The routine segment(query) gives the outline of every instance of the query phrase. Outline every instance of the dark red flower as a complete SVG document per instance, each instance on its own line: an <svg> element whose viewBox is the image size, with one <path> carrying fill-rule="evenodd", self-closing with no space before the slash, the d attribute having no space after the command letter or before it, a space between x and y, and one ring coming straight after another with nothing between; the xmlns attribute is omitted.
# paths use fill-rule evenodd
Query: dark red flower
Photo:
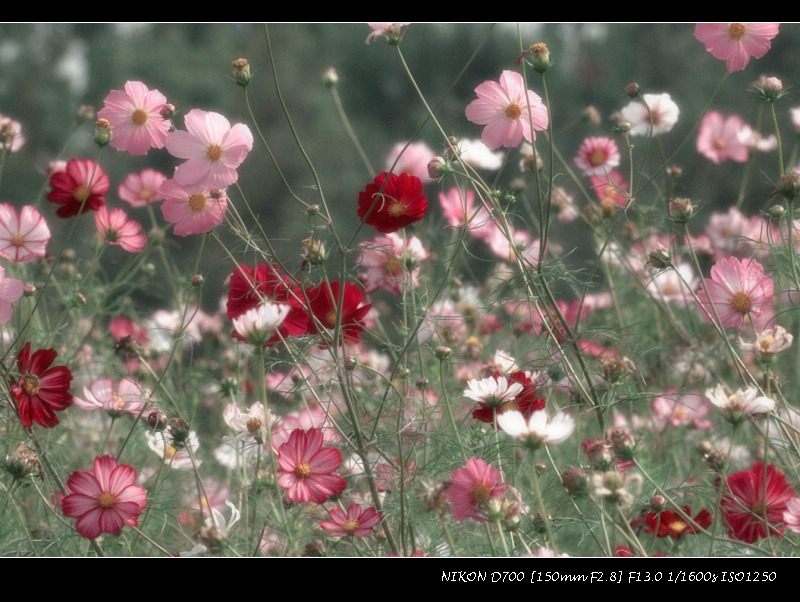
<svg viewBox="0 0 800 602"><path fill-rule="evenodd" d="M647 533L655 533L657 537L666 537L671 536L679 540L683 535L697 533L695 524L703 529L707 529L711 524L713 517L709 511L704 508L693 518L693 523L688 522L678 514L668 510L664 510L659 513L648 513L645 518L646 530ZM683 513L687 516L691 517L691 510L689 506L682 506Z"/></svg>
<svg viewBox="0 0 800 602"><path fill-rule="evenodd" d="M309 308L315 319L308 322L309 327L308 334L319 334L316 322L328 329L334 329L337 324L337 305L341 289L341 285L337 280L329 284L325 283L317 287L306 289L305 294L308 300ZM363 320L372 306L371 304L363 304L363 294L359 287L350 283L345 283L344 287L341 312L341 325L342 339L351 343L359 342L361 333L365 327Z"/></svg>
<svg viewBox="0 0 800 602"><path fill-rule="evenodd" d="M276 341L281 337L305 335L308 331L308 313L303 305L302 294L299 288L293 285L289 276L281 274L277 265L261 264L252 269L245 265L238 266L231 276L227 304L227 315L230 320L237 318L265 301L290 305L291 310L270 343ZM245 338L234 330L232 337L245 342Z"/></svg>
<svg viewBox="0 0 800 602"><path fill-rule="evenodd" d="M359 206L358 215L364 222L372 226L381 233L392 233L413 223L420 220L425 214L427 207L427 198L422 194L423 184L418 177L404 172L398 175L393 173L382 172L359 195L358 202Z"/></svg>
<svg viewBox="0 0 800 602"><path fill-rule="evenodd" d="M787 482L782 472L769 463L766 467L761 462L753 464L749 471L740 471L729 476L727 480L728 489L721 503L722 511L729 526L728 536L751 544L767 535L779 537L783 530L783 515L787 507L787 502L795 496L794 492Z"/></svg>
<svg viewBox="0 0 800 602"><path fill-rule="evenodd" d="M492 407L482 401L478 402L478 407L472 413L473 418L488 424L494 425L495 419L495 411L498 416L507 411L519 411L527 420L534 411L545 409L545 399L536 397L536 386L525 371L515 371L508 376L509 385L515 382L521 384L524 389L513 398L497 407ZM496 378L501 375L498 371L491 375Z"/></svg>
<svg viewBox="0 0 800 602"><path fill-rule="evenodd" d="M30 428L34 422L46 428L52 428L58 424L59 420L55 414L56 411L63 411L73 403L73 396L68 392L73 377L70 370L64 366L50 367L58 353L53 349L37 350L32 356L30 350L31 345L28 341L17 355L17 367L20 377L18 381L11 381L9 384L15 400L19 417L23 427Z"/></svg>
<svg viewBox="0 0 800 602"><path fill-rule="evenodd" d="M89 210L96 211L105 204L104 195L109 189L110 184L109 179L100 166L91 160L72 159L67 164L65 170L53 173L50 179L51 190L46 197L49 201L62 205L56 212L59 217L66 218L74 216Z"/></svg>

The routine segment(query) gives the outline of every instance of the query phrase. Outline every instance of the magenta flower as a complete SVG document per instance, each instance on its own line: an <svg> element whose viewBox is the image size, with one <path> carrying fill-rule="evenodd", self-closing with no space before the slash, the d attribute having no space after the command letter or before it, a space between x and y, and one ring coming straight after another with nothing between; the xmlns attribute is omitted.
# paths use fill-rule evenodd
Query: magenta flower
<svg viewBox="0 0 800 602"><path fill-rule="evenodd" d="M122 209L114 209L109 212L104 205L95 214L95 220L96 226L103 240L108 244L120 246L127 251L133 253L140 252L147 245L147 236L141 232L141 226L138 222L129 219Z"/></svg>
<svg viewBox="0 0 800 602"><path fill-rule="evenodd" d="M51 235L46 222L34 206L24 206L19 212L13 205L3 203L0 207L0 255L14 262L26 262L46 255L46 247Z"/></svg>
<svg viewBox="0 0 800 602"><path fill-rule="evenodd" d="M771 47L771 41L778 33L779 23L698 23L695 28L694 37L706 45L706 50L716 58L726 61L727 68L730 73L744 69L748 63L751 56L757 59L762 58Z"/></svg>
<svg viewBox="0 0 800 602"><path fill-rule="evenodd" d="M591 137L584 140L579 149L578 153L574 159L576 165L582 170L584 175L595 176L604 176L620 164L620 155L617 145L612 139L605 137Z"/></svg>
<svg viewBox="0 0 800 602"><path fill-rule="evenodd" d="M710 111L703 119L700 125L697 142L697 149L699 153L718 164L729 160L739 162L747 162L750 146L741 138L741 134L745 129L745 123L737 114L725 118L717 111Z"/></svg>
<svg viewBox="0 0 800 602"><path fill-rule="evenodd" d="M253 137L248 127L243 124L237 124L232 127L225 117L217 113L193 109L185 116L184 121L187 131L176 131L169 134L166 141L166 148L174 157L187 160L175 169L174 180L180 185L198 187L218 187L223 188L236 182L238 178L237 170L253 146Z"/></svg>
<svg viewBox="0 0 800 602"><path fill-rule="evenodd" d="M512 148L518 146L524 137L528 142L532 142L533 136L531 129L541 131L547 129L549 121L547 109L537 94L525 89L522 75L513 71L506 70L501 74L499 82L487 81L475 88L478 99L471 102L466 108L466 118L477 125L486 125L481 136L482 141L490 150L502 146Z"/></svg>
<svg viewBox="0 0 800 602"><path fill-rule="evenodd" d="M227 207L227 199L223 190L202 185L183 186L174 180L167 180L159 187L159 192L165 199L161 206L162 213L166 220L175 224L173 231L177 236L184 236L209 232L216 226L222 223Z"/></svg>
<svg viewBox="0 0 800 602"><path fill-rule="evenodd" d="M366 39L365 43L369 44L375 40L382 37L389 41L399 41L403 29L411 23L406 22L402 23L392 23L386 22L376 23L367 23L372 30Z"/></svg>
<svg viewBox="0 0 800 602"><path fill-rule="evenodd" d="M118 533L125 525L138 526L138 517L148 502L144 488L134 484L136 479L136 470L129 466L120 464L110 455L95 458L93 471L76 471L68 478L67 487L70 492L62 501L62 511L66 517L78 518L76 528L80 535L88 539L93 539L104 533Z"/></svg>
<svg viewBox="0 0 800 602"><path fill-rule="evenodd" d="M5 324L10 320L12 313L12 309L11 304L22 296L23 292L23 284L20 280L12 278L6 278L4 268L0 266L0 324Z"/></svg>
<svg viewBox="0 0 800 602"><path fill-rule="evenodd" d="M346 486L344 479L332 473L342 464L341 452L333 448L322 448L323 440L323 432L316 428L312 428L306 431L298 429L292 431L288 441L278 448L279 478L279 485L287 489L287 495L294 502L323 504L330 496L342 494Z"/></svg>
<svg viewBox="0 0 800 602"><path fill-rule="evenodd" d="M158 200L163 200L163 196L158 192L161 185L167 178L161 173L152 169L146 169L139 173L133 173L129 174L120 186L118 190L118 194L120 198L128 203L133 207L140 207L148 205Z"/></svg>
<svg viewBox="0 0 800 602"><path fill-rule="evenodd" d="M50 201L63 206L56 211L56 215L63 218L72 217L90 210L95 211L105 204L104 196L110 185L109 179L100 166L93 161L80 159L70 159L63 171L54 171L50 177L51 190L45 197Z"/></svg>
<svg viewBox="0 0 800 602"><path fill-rule="evenodd" d="M478 522L486 522L483 514L490 499L495 498L500 499L504 497L507 486L502 480L500 472L480 459L470 458L467 462L465 467L454 470L451 476L451 484L447 491L447 495L453 505L452 510L453 518L459 521L473 519Z"/></svg>
<svg viewBox="0 0 800 602"><path fill-rule="evenodd" d="M171 126L171 121L162 117L161 112L167 101L166 97L157 90L149 90L144 83L136 81L127 81L124 87L124 91L112 90L104 100L104 106L98 113L98 117L108 120L112 128L111 146L121 151L126 151L133 155L144 155L152 148L162 149Z"/></svg>
<svg viewBox="0 0 800 602"><path fill-rule="evenodd" d="M780 538L783 531L784 518L789 503L795 496L794 491L787 481L783 473L772 464L764 465L761 461L753 464L750 470L737 472L729 476L727 480L728 489L722 499L721 511L729 527L728 536L735 539L749 543L753 543L759 539L769 536Z"/></svg>
<svg viewBox="0 0 800 602"><path fill-rule="evenodd" d="M362 512L360 504L352 504L348 507L346 515L339 507L332 509L329 513L331 521L321 521L320 526L327 531L329 536L336 537L344 537L351 536L362 537L367 535L371 532L373 527L381 520L381 515L372 507L368 508Z"/></svg>
<svg viewBox="0 0 800 602"><path fill-rule="evenodd" d="M770 308L773 298L773 282L771 277L765 275L763 266L759 262L748 258L740 260L734 256L716 262L710 271L711 278L704 279L709 294L702 288L696 293L704 309L704 318L710 323L715 320L714 311L718 314L722 327L727 328L733 326L741 329L745 324L745 318L750 315L757 319Z"/></svg>

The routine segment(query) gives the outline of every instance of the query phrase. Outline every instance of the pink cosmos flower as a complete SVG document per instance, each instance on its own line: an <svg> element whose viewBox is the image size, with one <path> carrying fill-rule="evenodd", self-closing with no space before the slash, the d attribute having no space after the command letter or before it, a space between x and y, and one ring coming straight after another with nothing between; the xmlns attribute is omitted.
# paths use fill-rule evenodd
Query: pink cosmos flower
<svg viewBox="0 0 800 602"><path fill-rule="evenodd" d="M129 219L122 209L115 208L109 212L104 205L95 214L96 227L102 238L108 244L120 246L128 252L137 253L144 249L147 243L147 236L141 232L141 226L138 222Z"/></svg>
<svg viewBox="0 0 800 602"><path fill-rule="evenodd" d="M481 239L481 233L485 233L491 220L485 207L481 203L476 207L474 191L470 190L464 191L454 186L445 193L439 192L439 199L443 214L452 228L458 228L468 223L471 233Z"/></svg>
<svg viewBox="0 0 800 602"><path fill-rule="evenodd" d="M362 251L356 262L367 270L360 278L364 283L365 292L370 293L382 288L400 296L406 286L413 288L418 287L419 264L430 256L416 236L411 236L404 242L403 238L395 233L389 233L360 244Z"/></svg>
<svg viewBox="0 0 800 602"><path fill-rule="evenodd" d="M80 535L88 539L93 539L104 533L118 533L125 525L138 526L138 517L147 504L147 495L143 488L134 484L138 473L132 467L118 463L113 457L106 455L95 459L93 471L76 471L68 479L67 488L71 493L62 500L62 511L66 517L78 518L76 528Z"/></svg>
<svg viewBox="0 0 800 602"><path fill-rule="evenodd" d="M147 402L148 393L135 381L129 378L123 378L116 384L112 378L106 378L95 381L90 387L83 386L83 399L74 396L74 404L87 411L104 410L113 417L119 417L125 414L138 415Z"/></svg>
<svg viewBox="0 0 800 602"><path fill-rule="evenodd" d="M46 222L37 209L32 206L25 206L18 212L16 208L9 204L1 204L0 209L0 255L14 262L26 262L46 255L46 247L51 235Z"/></svg>
<svg viewBox="0 0 800 602"><path fill-rule="evenodd" d="M12 313L12 309L11 304L22 296L23 292L23 284L20 280L12 278L6 278L4 268L0 266L0 324L5 324L10 320Z"/></svg>
<svg viewBox="0 0 800 602"><path fill-rule="evenodd" d="M584 175L604 176L615 169L620 163L620 154L617 145L611 138L605 137L591 137L585 139L582 143L577 154L574 159L574 161L578 168L582 170Z"/></svg>
<svg viewBox="0 0 800 602"><path fill-rule="evenodd" d="M542 131L548 128L549 120L547 110L539 96L533 92L525 89L522 74L507 70L501 74L499 82L487 81L475 88L478 99L471 102L466 108L466 118L473 123L486 126L481 135L482 142L491 150L502 146L512 148L518 146L524 137L528 142L533 142L532 122L533 130Z"/></svg>
<svg viewBox="0 0 800 602"><path fill-rule="evenodd" d="M112 90L104 100L104 106L98 113L98 118L106 119L111 125L113 134L110 145L118 150L128 152L132 155L144 155L152 148L163 148L172 123L161 115L161 110L167 103L166 97L157 90L149 90L144 83L136 81L127 81L124 87L124 91Z"/></svg>
<svg viewBox="0 0 800 602"><path fill-rule="evenodd" d="M20 123L7 117L0 115L0 149L6 149L10 152L16 152L25 144L25 139L21 132L21 127Z"/></svg>
<svg viewBox="0 0 800 602"><path fill-rule="evenodd" d="M759 262L748 258L741 260L734 257L718 260L711 269L711 278L704 279L709 295L702 288L696 293L705 310L703 314L708 324L715 320L714 310L716 310L723 328L734 326L742 329L745 325L745 318L749 315L757 318L769 310L773 299L773 282L771 277L765 275L763 266Z"/></svg>
<svg viewBox="0 0 800 602"><path fill-rule="evenodd" d="M159 192L165 199L161 206L162 213L166 220L175 224L173 231L177 236L184 236L208 232L223 222L225 213L227 209L227 200L224 190L203 185L183 186L175 180L167 180L159 187Z"/></svg>
<svg viewBox="0 0 800 602"><path fill-rule="evenodd" d="M312 428L306 431L298 429L292 432L287 442L278 448L279 484L286 489L288 497L295 503L312 503L323 504L330 496L342 494L347 484L341 477L332 474L342 463L341 453L335 448L322 448L324 434L318 429Z"/></svg>
<svg viewBox="0 0 800 602"><path fill-rule="evenodd" d="M424 183L432 181L428 173L428 165L435 156L435 154L425 142L416 142L408 144L404 142L398 142L391 150L387 156L385 162L385 171L397 174L404 172L416 176Z"/></svg>
<svg viewBox="0 0 800 602"><path fill-rule="evenodd" d="M590 177L592 188L597 195L600 203L604 210L616 207L625 207L631 198L629 191L630 187L622 174L615 169L609 173L598 176L592 174Z"/></svg>
<svg viewBox="0 0 800 602"><path fill-rule="evenodd" d="M699 392L690 391L682 395L677 394L677 388L673 386L664 391L661 395L655 398L652 403L654 424L658 430L663 430L668 424L674 427L689 426L694 429L709 430L713 429L713 423L707 419L711 409L711 405Z"/></svg>
<svg viewBox="0 0 800 602"><path fill-rule="evenodd" d="M376 524L381 520L381 516L374 508L370 507L362 511L360 504L352 504L348 507L346 515L339 507L332 509L329 513L331 521L321 521L320 526L327 531L329 536L336 537L346 537L350 536L361 537L368 535Z"/></svg>
<svg viewBox="0 0 800 602"><path fill-rule="evenodd" d="M365 43L369 44L373 41L381 37L384 37L388 40L398 40L404 27L408 26L411 23L391 23L386 22L382 23L367 23L369 27L373 30L366 39Z"/></svg>
<svg viewBox="0 0 800 602"><path fill-rule="evenodd" d="M727 161L746 162L748 158L749 148L747 144L740 139L740 132L745 126L743 120L737 115L732 115L727 118L717 111L711 111L706 114L700 126L697 141L697 150L701 154L717 164Z"/></svg>
<svg viewBox="0 0 800 602"><path fill-rule="evenodd" d="M471 519L482 523L486 522L483 514L490 499L503 499L508 484L501 482L502 478L500 472L480 459L472 457L468 460L465 467L454 470L450 477L451 484L447 490L447 495L452 503L452 512L454 520L463 521Z"/></svg>
<svg viewBox="0 0 800 602"><path fill-rule="evenodd" d="M730 73L744 69L748 63L751 56L758 59L764 56L771 46L771 41L778 33L779 23L698 23L695 28L694 37L706 45L706 50L716 58L726 61L727 68Z"/></svg>
<svg viewBox="0 0 800 602"><path fill-rule="evenodd" d="M120 186L118 190L118 194L120 198L128 203L133 207L143 207L163 198L159 191L161 184L168 179L161 173L152 169L146 169L139 173L133 173L129 174Z"/></svg>
<svg viewBox="0 0 800 602"><path fill-rule="evenodd" d="M800 533L800 498L793 498L786 503L786 509L783 515L783 520L788 529L796 533Z"/></svg>
<svg viewBox="0 0 800 602"><path fill-rule="evenodd" d="M237 124L232 127L225 117L217 113L193 109L185 116L184 121L187 131L176 131L169 134L166 140L166 149L175 157L187 160L177 167L173 178L179 185L203 188L219 187L223 188L236 182L238 178L237 170L253 146L253 137L248 127L243 124Z"/></svg>

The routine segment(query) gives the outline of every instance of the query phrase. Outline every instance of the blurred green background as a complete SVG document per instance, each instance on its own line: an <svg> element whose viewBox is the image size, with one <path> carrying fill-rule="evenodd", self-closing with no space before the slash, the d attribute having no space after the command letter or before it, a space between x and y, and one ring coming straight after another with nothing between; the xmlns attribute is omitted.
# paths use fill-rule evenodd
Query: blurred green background
<svg viewBox="0 0 800 602"><path fill-rule="evenodd" d="M28 143L5 164L0 201L21 205L30 203L42 186L46 165L58 155L74 125L77 108L86 103L99 109L110 89L121 89L127 80L138 80L161 91L177 109L176 124L182 126L181 116L193 108L222 112L230 121L250 124L242 91L232 80L231 61L241 57L249 60L255 78L248 90L258 124L290 185L309 203L318 202L312 175L298 150L276 94L263 24L85 24L0 24L0 114L20 121ZM520 50L538 41L548 44L553 62L547 77L557 147L569 161L588 135L614 135L612 115L629 102L624 87L635 80L645 92L669 92L682 111L676 128L660 140L664 154L670 155L691 130L726 71L724 62L713 58L693 36L693 24L458 24L411 24L400 47L418 85L432 105L446 96L436 115L451 135L478 139L482 128L467 121L463 109L474 97L474 87L488 79L496 80L503 69L514 69ZM427 115L394 49L381 40L365 45L370 28L364 23L290 23L268 25L278 81L298 134L318 173L341 233L347 237L356 230L356 196L371 179L346 133L321 76L331 66L339 73L338 90L355 131L374 166L380 172L391 146L412 136ZM310 225L303 209L291 199L259 140L240 172L240 184L286 262L300 263L300 241L308 235ZM790 87L797 65L797 25L783 25L767 56L730 76L710 107L725 113L737 112L750 124L771 133L762 106L747 89L761 74L779 76ZM674 161L684 170L679 191L711 208L726 208L735 200L741 181L741 164L715 165L696 153L693 134ZM107 204L122 207L115 190L128 173L152 166L168 175L178 162L164 151L152 151L145 157L132 157L108 147L100 162L113 181ZM750 214L767 206L777 163L773 152L754 168L752 185L743 209ZM73 137L63 157L95 157L90 124ZM776 105L788 157L796 138L789 117L792 94ZM170 235L170 243L190 271L199 237L180 239ZM220 286L231 269L222 255L208 266L209 278ZM440 137L430 122L418 135L438 153L442 148ZM515 150L500 181L501 186L520 176ZM589 104L600 112L599 126L580 119ZM54 209L43 202L42 212L57 232ZM531 71L529 87L542 94L541 79ZM441 187L434 182L427 189L432 207ZM433 220L424 227L434 234L442 222ZM475 59L457 80L467 61L477 51ZM90 233L94 224L84 219L85 232Z"/></svg>

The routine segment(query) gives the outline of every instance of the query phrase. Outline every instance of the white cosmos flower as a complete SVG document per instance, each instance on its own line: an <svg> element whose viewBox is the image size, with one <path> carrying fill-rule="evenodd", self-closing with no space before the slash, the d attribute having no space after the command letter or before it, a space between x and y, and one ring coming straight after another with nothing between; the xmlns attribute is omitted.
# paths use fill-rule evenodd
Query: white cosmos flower
<svg viewBox="0 0 800 602"><path fill-rule="evenodd" d="M629 131L630 135L640 135L647 136L650 131L650 115L652 115L652 134L657 135L669 132L678 120L679 114L679 108L667 92L662 94L644 94L643 98L647 106L639 100L633 101L621 110L621 114L624 120L629 122L633 126Z"/></svg>
<svg viewBox="0 0 800 602"><path fill-rule="evenodd" d="M248 343L255 345L264 345L284 321L290 310L289 305L276 304L265 301L236 318L232 320L234 328Z"/></svg>
<svg viewBox="0 0 800 602"><path fill-rule="evenodd" d="M754 414L762 414L767 413L775 409L775 401L764 396L760 396L758 390L753 387L737 390L735 394L729 396L721 385L717 385L714 389L707 389L705 395L714 405L721 409L728 420L734 423L740 422Z"/></svg>
<svg viewBox="0 0 800 602"><path fill-rule="evenodd" d="M497 377L489 377L479 380L473 379L468 382L468 388L463 392L465 396L477 402L483 402L492 407L498 407L507 401L513 400L524 388L522 384L516 382L509 384L505 376L499 376Z"/></svg>
<svg viewBox="0 0 800 602"><path fill-rule="evenodd" d="M531 413L530 418L526 420L520 411L507 411L497 416L497 422L499 427L510 436L519 440L527 446L535 449L544 445L561 443L571 435L575 427L574 419L567 414L560 412L554 415L552 419L548 419L546 411L541 410Z"/></svg>

